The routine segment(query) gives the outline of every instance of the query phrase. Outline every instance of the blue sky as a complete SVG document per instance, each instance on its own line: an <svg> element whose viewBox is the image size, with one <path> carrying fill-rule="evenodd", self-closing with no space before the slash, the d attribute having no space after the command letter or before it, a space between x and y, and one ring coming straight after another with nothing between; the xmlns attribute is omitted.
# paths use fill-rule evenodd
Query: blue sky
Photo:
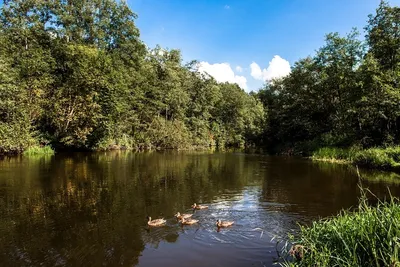
<svg viewBox="0 0 400 267"><path fill-rule="evenodd" d="M367 24L368 14L374 13L380 1L376 0L201 0L127 0L128 5L139 16L136 23L141 32L141 38L148 46L153 47L158 44L166 48L176 48L181 50L185 62L194 59L202 62L203 69L213 75L218 80L236 82L248 91L257 90L261 87L265 79L287 73L289 66L286 61L291 65L299 59L314 54L315 50L324 45L324 35L330 32L348 33L353 27L357 27L364 37L363 27ZM400 0L389 0L390 5L400 5Z"/></svg>

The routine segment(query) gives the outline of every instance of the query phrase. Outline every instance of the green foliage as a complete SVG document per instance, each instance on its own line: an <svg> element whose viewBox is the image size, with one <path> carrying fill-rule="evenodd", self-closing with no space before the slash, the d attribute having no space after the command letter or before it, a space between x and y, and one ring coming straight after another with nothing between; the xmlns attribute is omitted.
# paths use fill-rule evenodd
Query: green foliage
<svg viewBox="0 0 400 267"><path fill-rule="evenodd" d="M359 41L357 30L352 30L346 37L333 32L326 35L326 42L314 56L296 61L289 76L269 82L257 93L248 94L236 85L217 82L208 75L199 73L197 61L183 64L180 51L175 49L167 50L159 46L148 50L139 37L139 31L135 24L136 15L129 9L125 1L107 0L76 0L72 6L69 1L9 0L0 9L0 153L17 153L34 144L51 144L55 148L90 149L127 148L138 149L155 148L159 149L172 148L177 149L219 147L242 147L265 146L272 152L307 155L321 147L355 147L365 148L397 145L400 139L400 45L399 40L400 8L392 7L382 1L375 14L369 16L365 41ZM359 163L377 166L371 159L382 159L379 164L394 166L390 156L369 151L370 155L360 156ZM339 152L320 151L321 155L346 157Z"/></svg>
<svg viewBox="0 0 400 267"><path fill-rule="evenodd" d="M28 127L27 129L23 124L21 126L18 122L12 123L4 123L0 122L0 154L15 154L20 153L30 145L36 141L31 137L31 134Z"/></svg>
<svg viewBox="0 0 400 267"><path fill-rule="evenodd" d="M379 202L376 207L369 206L363 197L356 212L343 211L336 217L330 219L314 222L310 227L302 226L298 238L292 237L292 242L302 246L303 251L303 255L302 259L296 262L288 262L282 265L291 266L381 266L398 266L400 263L399 253L400 245L400 207L398 199L393 198L388 202Z"/></svg>
<svg viewBox="0 0 400 267"><path fill-rule="evenodd" d="M344 161L352 161L356 157L359 152L359 150L352 148L353 149L349 149L330 147L323 147L314 152L312 156L313 159L316 160L339 161L341 160Z"/></svg>
<svg viewBox="0 0 400 267"><path fill-rule="evenodd" d="M355 165L365 166L380 169L390 169L395 170L400 167L400 147L390 147L385 149L379 148L372 148L361 151L357 153L354 159L352 160Z"/></svg>
<svg viewBox="0 0 400 267"><path fill-rule="evenodd" d="M49 146L42 146L44 147L38 146L32 146L25 150L23 154L27 156L44 155L52 155L54 154L54 150Z"/></svg>
<svg viewBox="0 0 400 267"><path fill-rule="evenodd" d="M13 154L21 152L33 142L31 132L29 120L29 110L23 107L27 99L26 92L19 87L17 83L17 75L15 70L10 65L2 54L0 54L0 154Z"/></svg>
<svg viewBox="0 0 400 267"><path fill-rule="evenodd" d="M139 31L135 25L136 16L128 7L125 1L108 0L74 1L72 5L69 1L9 0L1 7L0 20L0 116L0 153L17 153L34 144L52 144L54 148L91 149L108 149L125 148L140 149L151 148L164 149L168 148L179 149L253 145L257 143L265 127L265 114L263 105L253 96L246 93L236 85L218 83L209 76L198 73L196 61L183 66L180 51L175 49L167 50L159 46L148 50L139 38Z"/></svg>
<svg viewBox="0 0 400 267"><path fill-rule="evenodd" d="M268 126L264 136L265 143L271 151L281 152L293 149L304 154L324 146L349 147L354 145L366 148L378 146L389 146L398 144L400 139L400 92L399 88L400 68L400 7L390 7L386 2L382 1L374 15L370 15L366 31L366 42L359 41L356 29L346 36L342 37L337 33L326 34L326 44L318 50L315 56L302 59L295 63L290 74L282 79L269 82L257 95L268 112Z"/></svg>
<svg viewBox="0 0 400 267"><path fill-rule="evenodd" d="M395 147L361 149L357 147L353 147L348 149L331 147L324 147L319 149L312 154L312 160L336 161L340 161L350 163L355 165L378 169L389 170L398 170L400 167L400 146L393 146Z"/></svg>

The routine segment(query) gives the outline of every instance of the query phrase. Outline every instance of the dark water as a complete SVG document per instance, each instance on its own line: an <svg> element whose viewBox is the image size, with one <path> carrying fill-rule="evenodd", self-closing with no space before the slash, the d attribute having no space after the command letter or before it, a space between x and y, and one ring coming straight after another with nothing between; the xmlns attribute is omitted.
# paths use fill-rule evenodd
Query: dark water
<svg viewBox="0 0 400 267"><path fill-rule="evenodd" d="M0 266L232 266L271 266L277 258L276 242L270 240L275 236L283 236L298 229L297 223L307 224L316 219L336 214L341 209L357 206L359 180L354 169L348 166L316 163L305 160L236 153L146 153L111 152L84 154L58 154L52 157L27 157L6 158L0 162ZM381 199L387 196L389 187L392 195L400 196L400 178L395 174L366 172L361 171L362 183ZM172 216L177 212L190 212L190 207L194 202L209 205L209 209L196 212L193 217L201 221L196 225L180 227ZM165 217L168 225L160 228L147 228L145 218L148 215L154 218ZM217 219L236 221L234 226L218 232L215 223Z"/></svg>

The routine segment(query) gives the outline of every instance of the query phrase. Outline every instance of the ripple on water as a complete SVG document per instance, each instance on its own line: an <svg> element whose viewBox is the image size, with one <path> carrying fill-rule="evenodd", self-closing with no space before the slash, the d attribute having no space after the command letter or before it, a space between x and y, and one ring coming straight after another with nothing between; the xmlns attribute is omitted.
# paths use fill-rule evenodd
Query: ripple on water
<svg viewBox="0 0 400 267"><path fill-rule="evenodd" d="M286 237L288 232L298 229L297 222L301 223L336 214L339 210L357 205L358 176L347 169L312 164L306 161L288 160L284 158L232 153L193 154L179 153L139 153L112 152L108 153L90 153L58 154L50 160L23 157L0 162L0 261L3 266L80 266L89 263L93 266L199 266L227 266L231 267L254 266L271 266L276 255L275 241L271 241L272 236ZM193 216L200 223L181 227L172 215L177 211L191 212L190 206L194 202L209 205L209 209L196 212ZM157 218L165 216L167 225L157 228L148 228L144 219L148 214ZM387 183L374 182L367 185L375 194L381 198L388 195ZM218 230L215 224L217 219L235 221L234 226ZM392 184L389 189L394 196L400 196L400 185Z"/></svg>

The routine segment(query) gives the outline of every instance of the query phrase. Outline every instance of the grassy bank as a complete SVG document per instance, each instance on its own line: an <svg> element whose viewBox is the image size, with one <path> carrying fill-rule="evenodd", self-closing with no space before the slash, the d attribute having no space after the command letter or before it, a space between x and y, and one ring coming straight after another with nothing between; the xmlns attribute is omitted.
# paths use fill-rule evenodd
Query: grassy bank
<svg viewBox="0 0 400 267"><path fill-rule="evenodd" d="M23 155L29 156L36 155L52 155L55 153L53 149L49 146L34 146L30 147L23 152Z"/></svg>
<svg viewBox="0 0 400 267"><path fill-rule="evenodd" d="M400 266L400 260L399 256L400 248L400 205L397 199L392 198L389 202L380 202L374 207L368 206L364 197L360 202L358 210L355 212L344 211L336 217L326 220L315 222L310 227L301 227L300 233L298 238L291 237L291 241L297 245L292 247L291 253L296 261L283 263L282 266L389 266L393 267Z"/></svg>
<svg viewBox="0 0 400 267"><path fill-rule="evenodd" d="M360 166L377 169L388 170L400 170L400 145L395 147L362 149L354 148L345 149L341 148L337 148L325 147L315 151L312 155L312 160L321 160L325 161L338 162L349 163Z"/></svg>

